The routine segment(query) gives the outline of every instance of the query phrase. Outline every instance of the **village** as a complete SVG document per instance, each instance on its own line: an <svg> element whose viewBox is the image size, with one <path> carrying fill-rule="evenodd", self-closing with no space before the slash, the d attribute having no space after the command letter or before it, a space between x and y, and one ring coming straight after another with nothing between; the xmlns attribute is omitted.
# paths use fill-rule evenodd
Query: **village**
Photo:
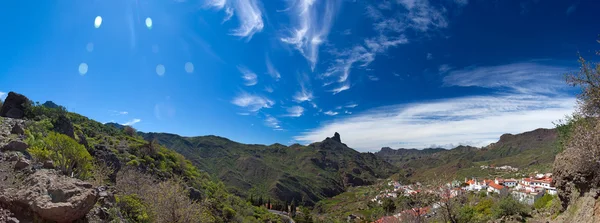
<svg viewBox="0 0 600 223"><path fill-rule="evenodd" d="M511 178L507 179L499 178L492 179L465 178L464 181L456 180L447 183L443 186L433 189L424 187L421 183L416 183L408 185L403 185L396 181L391 181L386 184L394 189L386 189L370 200L381 205L385 198L390 198L395 199L399 196L409 196L421 193L429 193L436 194L442 199L452 198L467 193L477 193L484 194L488 196L505 196L509 195L519 202L529 205L533 205L535 201L541 198L546 194L555 195L557 194L556 188L552 184L552 173L541 174L537 173L529 176L518 179ZM375 223L386 222L398 222L409 214L411 217L418 216L428 218L435 214L436 210L440 208L440 201L426 207L404 210L391 216L387 216L379 219ZM515 171L513 168L501 167L501 169Z"/></svg>

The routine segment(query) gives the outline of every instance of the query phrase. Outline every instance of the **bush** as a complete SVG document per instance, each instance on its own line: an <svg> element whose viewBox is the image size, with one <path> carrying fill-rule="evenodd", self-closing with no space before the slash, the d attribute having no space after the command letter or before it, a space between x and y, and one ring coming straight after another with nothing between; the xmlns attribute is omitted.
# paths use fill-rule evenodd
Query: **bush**
<svg viewBox="0 0 600 223"><path fill-rule="evenodd" d="M142 201L137 194L128 194L130 195L115 196L118 206L125 218L133 222L151 222L148 214L146 210L146 206L142 202Z"/></svg>
<svg viewBox="0 0 600 223"><path fill-rule="evenodd" d="M517 215L523 216L527 215L528 211L526 206L516 200L511 196L507 196L503 198L492 208L493 215L494 217L499 218L506 216L510 216Z"/></svg>
<svg viewBox="0 0 600 223"><path fill-rule="evenodd" d="M40 141L36 141L28 150L33 157L39 160L49 159L53 161L56 168L66 175L84 179L90 176L90 172L92 168L92 161L93 159L84 146L79 144L73 139L65 135L51 132Z"/></svg>
<svg viewBox="0 0 600 223"><path fill-rule="evenodd" d="M125 126L124 129L125 134L129 136L134 137L136 135L136 131L133 127L129 126Z"/></svg>
<svg viewBox="0 0 600 223"><path fill-rule="evenodd" d="M539 210L544 209L549 206L550 202L552 202L552 201L554 197L551 195L547 193L544 196L535 201L533 205L535 209Z"/></svg>

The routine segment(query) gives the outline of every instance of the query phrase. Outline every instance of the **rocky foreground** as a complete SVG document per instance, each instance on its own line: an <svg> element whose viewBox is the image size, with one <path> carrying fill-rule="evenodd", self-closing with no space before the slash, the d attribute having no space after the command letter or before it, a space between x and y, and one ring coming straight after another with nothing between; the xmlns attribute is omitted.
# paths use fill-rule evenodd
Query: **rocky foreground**
<svg viewBox="0 0 600 223"><path fill-rule="evenodd" d="M38 163L32 160L26 149L30 146L24 142L24 129L26 124L24 120L2 117L0 121L0 222L73 222L84 218L88 221L103 221L100 217L106 208L99 204L95 209L96 203L100 204L111 205L109 201L114 200L104 187L95 188L91 183L65 176L56 170L52 162ZM100 200L104 202L96 202Z"/></svg>

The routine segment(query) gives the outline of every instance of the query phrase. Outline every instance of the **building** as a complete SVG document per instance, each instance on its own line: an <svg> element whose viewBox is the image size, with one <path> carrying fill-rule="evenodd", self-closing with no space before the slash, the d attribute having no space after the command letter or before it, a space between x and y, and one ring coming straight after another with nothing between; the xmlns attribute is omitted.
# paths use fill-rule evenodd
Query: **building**
<svg viewBox="0 0 600 223"><path fill-rule="evenodd" d="M523 189L519 190L513 190L512 192L512 196L517 200L521 202L529 205L533 205L534 202L545 194L545 189L543 188L538 188L533 191L528 191Z"/></svg>
<svg viewBox="0 0 600 223"><path fill-rule="evenodd" d="M488 193L506 194L507 192L507 188L501 185L495 183L495 182L491 182L490 181L489 186L487 189Z"/></svg>
<svg viewBox="0 0 600 223"><path fill-rule="evenodd" d="M514 179L507 179L503 180L503 185L510 188L515 187L517 186L518 180Z"/></svg>

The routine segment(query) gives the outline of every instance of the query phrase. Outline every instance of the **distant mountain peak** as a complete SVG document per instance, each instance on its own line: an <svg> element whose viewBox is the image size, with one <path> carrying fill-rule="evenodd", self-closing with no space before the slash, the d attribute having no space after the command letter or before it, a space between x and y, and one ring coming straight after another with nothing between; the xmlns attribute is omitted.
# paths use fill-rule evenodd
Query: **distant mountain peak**
<svg viewBox="0 0 600 223"><path fill-rule="evenodd" d="M336 141L341 143L341 141L340 134L337 132L335 132L333 138L332 139Z"/></svg>

